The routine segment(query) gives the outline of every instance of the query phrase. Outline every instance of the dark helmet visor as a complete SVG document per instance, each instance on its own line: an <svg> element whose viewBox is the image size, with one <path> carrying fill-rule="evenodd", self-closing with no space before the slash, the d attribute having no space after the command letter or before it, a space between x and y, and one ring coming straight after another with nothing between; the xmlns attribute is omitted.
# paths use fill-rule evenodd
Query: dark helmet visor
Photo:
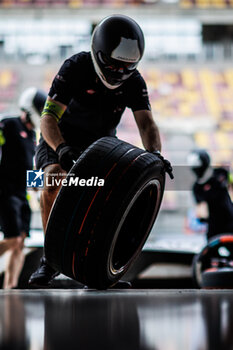
<svg viewBox="0 0 233 350"><path fill-rule="evenodd" d="M104 52L99 51L97 54L98 60L100 64L102 67L103 68L110 71L111 72L117 72L123 74L131 74L136 68L138 64L138 62L132 62L134 63L128 62L126 62L114 59L110 57L103 53Z"/></svg>

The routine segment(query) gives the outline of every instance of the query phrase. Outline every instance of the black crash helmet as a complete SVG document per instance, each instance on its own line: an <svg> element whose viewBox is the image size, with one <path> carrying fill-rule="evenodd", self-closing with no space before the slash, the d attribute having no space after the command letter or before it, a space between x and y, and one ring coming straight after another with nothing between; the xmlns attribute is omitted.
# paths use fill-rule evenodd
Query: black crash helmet
<svg viewBox="0 0 233 350"><path fill-rule="evenodd" d="M210 165L210 161L211 161L210 157L207 151L203 149L192 150L191 152L188 156L188 157L187 161L192 170L197 176L198 177L202 177Z"/></svg>
<svg viewBox="0 0 233 350"><path fill-rule="evenodd" d="M92 35L91 52L92 58L96 72L104 85L111 89L117 88L119 86L132 75L143 55L144 49L144 35L139 25L130 17L122 15L112 15L102 20L96 27Z"/></svg>

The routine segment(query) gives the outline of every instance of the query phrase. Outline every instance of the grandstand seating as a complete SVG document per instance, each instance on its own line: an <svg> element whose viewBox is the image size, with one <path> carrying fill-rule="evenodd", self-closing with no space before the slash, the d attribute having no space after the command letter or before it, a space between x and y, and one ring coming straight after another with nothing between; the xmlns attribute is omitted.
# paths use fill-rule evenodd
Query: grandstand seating
<svg viewBox="0 0 233 350"><path fill-rule="evenodd" d="M153 112L159 125L163 124L164 119L169 124L175 125L175 121L179 121L180 133L185 132L179 120L183 120L184 125L191 124L189 129L193 130L193 136L195 144L210 151L214 164L229 164L233 158L233 69L226 69L224 70L197 68L170 70L149 69L142 72L147 82ZM140 141L132 118L127 118L127 114L123 119L123 123L118 132L126 138L130 138L129 141L135 144ZM203 129L202 126L207 119L209 122L210 128ZM195 121L200 124L200 127L194 128L193 123Z"/></svg>
<svg viewBox="0 0 233 350"><path fill-rule="evenodd" d="M229 120L233 121L233 104L232 100L233 92L233 69L218 70L204 69L192 69L186 68L179 71L148 70L144 72L144 76L147 82L149 88L153 109L157 111L161 118L172 117L188 118L192 117L207 118L213 119L213 121L224 125L225 129L230 128ZM233 122L232 127L233 130Z"/></svg>
<svg viewBox="0 0 233 350"><path fill-rule="evenodd" d="M233 6L233 1L231 0L180 0L180 6L183 8L188 8L186 9L195 8L204 9L208 8L212 8L221 9L228 8Z"/></svg>
<svg viewBox="0 0 233 350"><path fill-rule="evenodd" d="M19 82L18 74L14 71L10 69L0 69L0 113L7 111L9 107L16 98L17 96L17 90Z"/></svg>
<svg viewBox="0 0 233 350"><path fill-rule="evenodd" d="M155 1L147 0L0 0L0 7L10 8L25 7L65 7L76 8L106 5L113 7L121 7L127 5L149 4L158 5L164 1L160 0L153 0ZM221 9L228 8L233 6L233 0L180 0L180 4L181 8L189 9L194 8L204 9L208 8L212 8Z"/></svg>
<svg viewBox="0 0 233 350"><path fill-rule="evenodd" d="M0 6L7 8L18 7L62 7L67 6L72 8L87 7L95 6L106 5L114 7L119 7L130 4L130 5L143 3L142 2L144 1L138 0L0 0Z"/></svg>

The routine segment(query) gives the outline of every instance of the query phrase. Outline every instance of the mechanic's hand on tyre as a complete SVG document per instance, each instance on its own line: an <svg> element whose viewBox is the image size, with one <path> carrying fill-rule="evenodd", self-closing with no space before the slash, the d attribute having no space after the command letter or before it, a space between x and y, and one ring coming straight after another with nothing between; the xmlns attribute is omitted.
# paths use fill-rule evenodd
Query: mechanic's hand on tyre
<svg viewBox="0 0 233 350"><path fill-rule="evenodd" d="M163 162L164 166L165 172L167 172L171 179L174 179L174 176L172 170L173 172L173 169L170 162L166 159L164 158L160 152L160 151L157 150L152 152L154 154Z"/></svg>
<svg viewBox="0 0 233 350"><path fill-rule="evenodd" d="M61 165L62 169L63 169L67 172L69 172L69 171L74 164L74 161L76 161L79 155L77 153L73 148L69 146L64 143L62 143L57 147L56 151L58 155L59 164Z"/></svg>

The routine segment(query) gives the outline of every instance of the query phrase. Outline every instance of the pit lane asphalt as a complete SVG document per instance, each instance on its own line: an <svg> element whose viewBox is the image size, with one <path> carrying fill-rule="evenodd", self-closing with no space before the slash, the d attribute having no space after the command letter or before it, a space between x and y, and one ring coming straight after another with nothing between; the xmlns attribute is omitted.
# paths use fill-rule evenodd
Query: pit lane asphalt
<svg viewBox="0 0 233 350"><path fill-rule="evenodd" d="M233 295L231 291L223 290L111 290L104 291L88 290L59 290L52 289L48 290L20 290L0 291L0 349L45 350L71 350L75 349L128 350L196 350L206 350L233 349L233 338L231 330L233 322Z"/></svg>

